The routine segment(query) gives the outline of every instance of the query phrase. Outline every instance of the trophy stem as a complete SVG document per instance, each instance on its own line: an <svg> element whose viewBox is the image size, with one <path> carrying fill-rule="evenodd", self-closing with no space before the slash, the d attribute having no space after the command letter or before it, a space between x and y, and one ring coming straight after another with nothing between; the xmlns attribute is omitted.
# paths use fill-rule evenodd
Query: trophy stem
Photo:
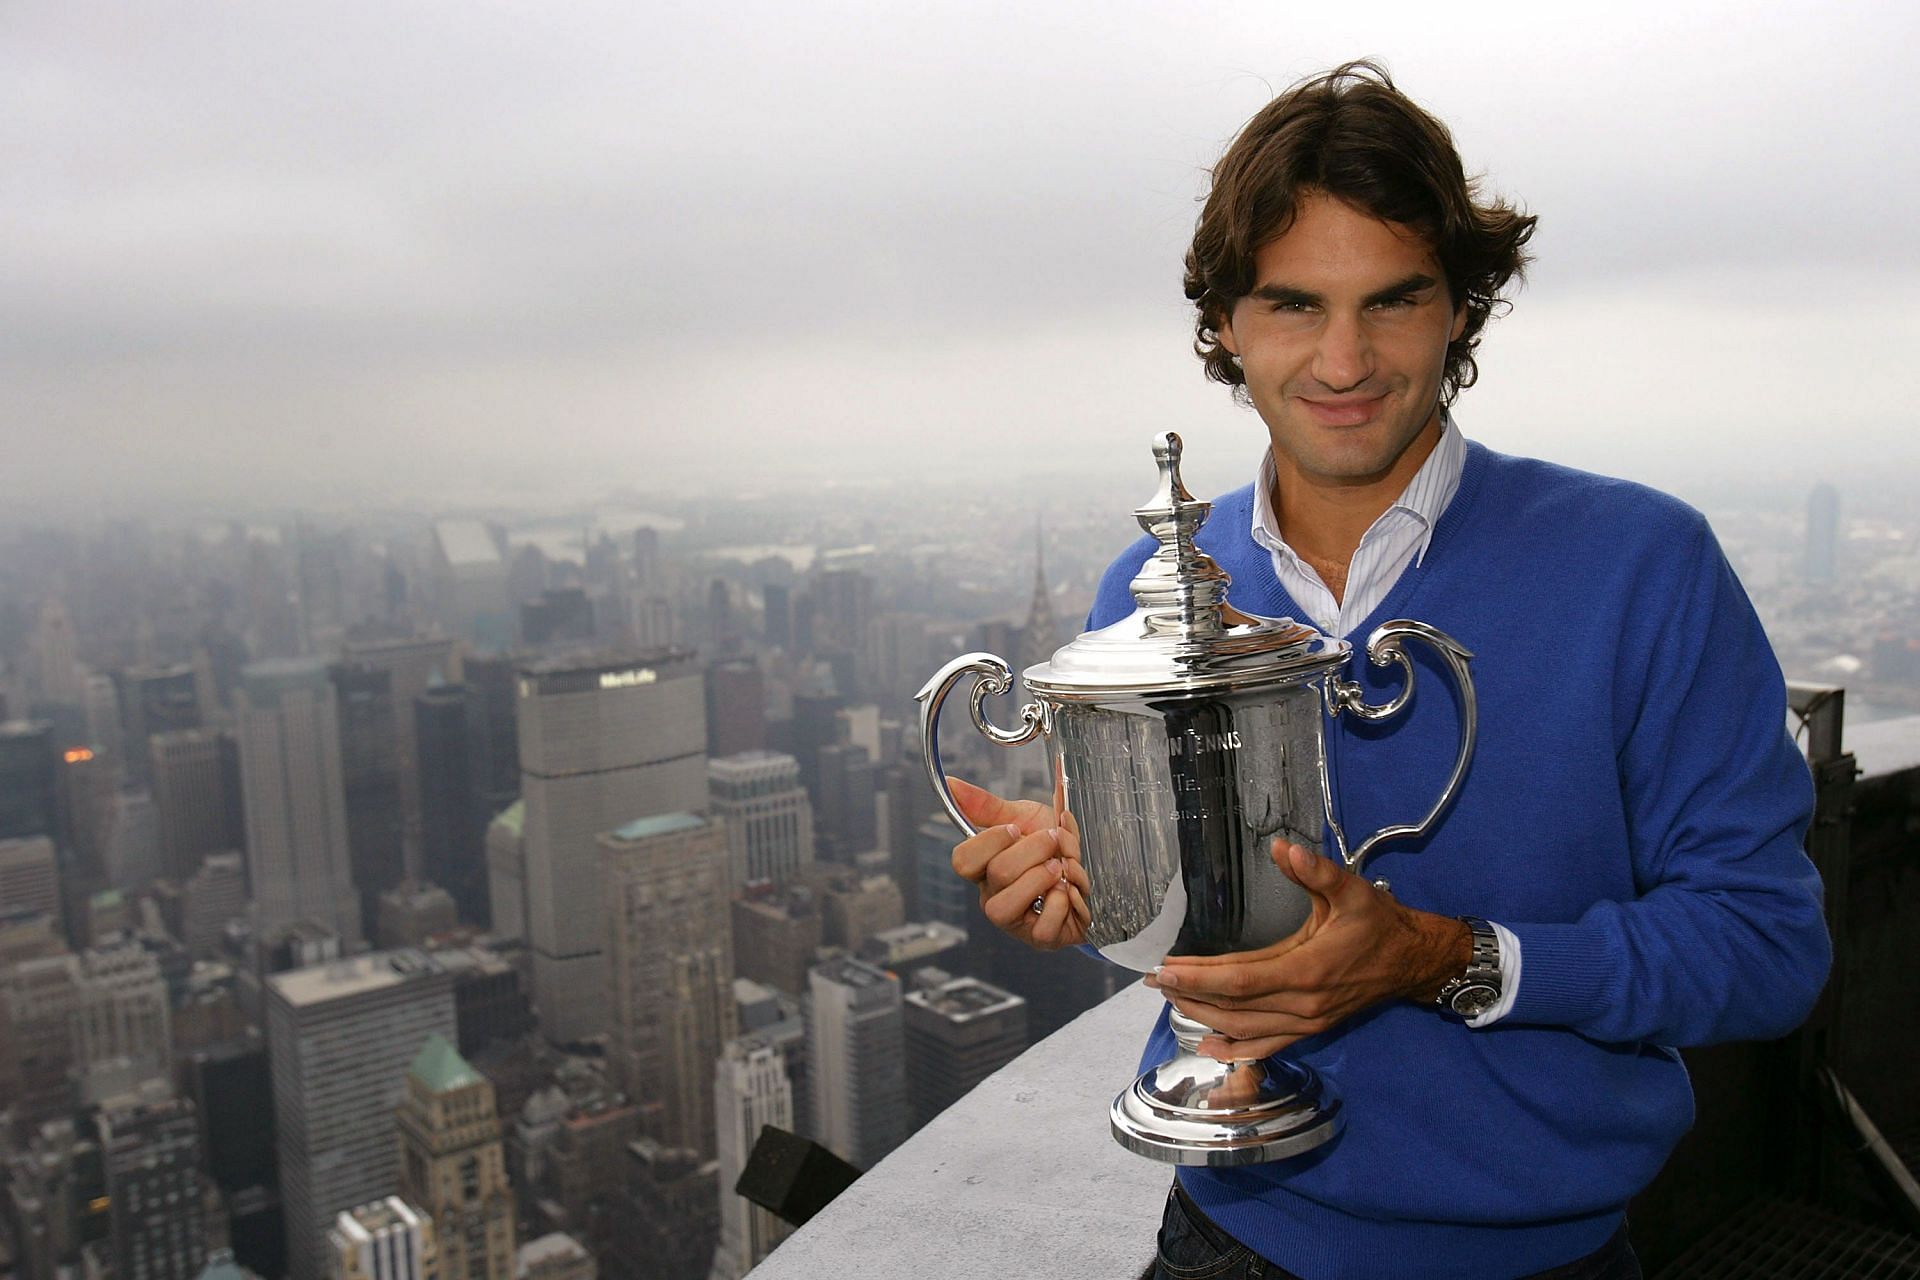
<svg viewBox="0 0 1920 1280"><path fill-rule="evenodd" d="M1212 1029L1171 1009L1168 1021L1181 1051L1138 1078L1111 1104L1109 1124L1116 1140L1135 1153L1176 1165L1224 1167L1277 1160L1307 1152L1336 1137L1345 1123L1338 1094L1312 1068L1281 1058L1220 1061L1197 1053L1197 1045Z"/></svg>

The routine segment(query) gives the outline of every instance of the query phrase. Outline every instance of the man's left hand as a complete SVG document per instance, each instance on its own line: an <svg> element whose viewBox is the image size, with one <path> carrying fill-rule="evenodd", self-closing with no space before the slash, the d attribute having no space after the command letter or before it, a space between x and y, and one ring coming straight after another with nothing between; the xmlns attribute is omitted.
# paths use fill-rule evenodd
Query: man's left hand
<svg viewBox="0 0 1920 1280"><path fill-rule="evenodd" d="M1268 1057L1302 1038L1322 1032L1382 1001L1403 997L1431 1003L1447 980L1464 972L1471 958L1471 932L1461 920L1403 907L1386 891L1303 847L1276 841L1271 853L1279 869L1311 895L1311 917L1291 936L1261 950L1215 956L1170 957L1145 983L1160 990L1183 1013L1219 1033L1201 1040L1200 1051L1221 1060Z"/></svg>

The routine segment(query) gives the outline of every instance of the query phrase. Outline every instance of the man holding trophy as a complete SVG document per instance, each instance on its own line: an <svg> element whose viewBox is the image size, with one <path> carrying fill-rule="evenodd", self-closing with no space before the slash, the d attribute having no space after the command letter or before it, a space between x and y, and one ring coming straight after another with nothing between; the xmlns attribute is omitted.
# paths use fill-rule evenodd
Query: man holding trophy
<svg viewBox="0 0 1920 1280"><path fill-rule="evenodd" d="M1784 685L1764 632L1700 514L1644 487L1493 452L1463 437L1448 408L1475 376L1473 353L1486 320L1522 267L1534 218L1475 192L1444 126L1404 97L1378 67L1358 62L1293 86L1252 119L1219 162L1185 265L1205 373L1256 409L1271 443L1256 483L1206 505L1179 484L1177 436L1160 447L1162 491L1137 515L1149 532L1106 572L1084 637L1031 675L1026 737L1046 733L1061 781L1053 805L1006 800L952 779L948 810L973 833L952 854L994 925L1039 948L1091 944L1145 970L1170 1006L1148 1040L1137 1131L1115 1103L1116 1137L1180 1167L1160 1233L1163 1276L1638 1276L1623 1216L1692 1121L1692 1096L1675 1047L1786 1034L1811 1010L1831 962L1817 878L1801 847L1813 800L1807 769L1785 730ZM1183 1136L1185 1120L1281 1081L1332 1090L1251 1146ZM1168 1103L1147 1084L1182 1030L1241 1083ZM1200 928L1202 915L1264 896L1271 880L1299 903L1280 928ZM1203 851L1239 840L1259 851L1228 866ZM1121 845L1130 866L1162 867L1122 893ZM1157 951L1141 961L1108 944L1150 938ZM1439 795L1424 823L1390 827ZM1345 831L1378 832L1351 853ZM1159 644L1156 675L1135 660Z"/></svg>

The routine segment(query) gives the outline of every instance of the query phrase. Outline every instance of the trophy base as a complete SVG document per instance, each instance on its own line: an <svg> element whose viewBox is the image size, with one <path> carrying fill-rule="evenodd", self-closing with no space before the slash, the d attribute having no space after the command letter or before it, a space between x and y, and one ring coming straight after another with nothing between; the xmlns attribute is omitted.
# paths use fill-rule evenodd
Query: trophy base
<svg viewBox="0 0 1920 1280"><path fill-rule="evenodd" d="M1313 1069L1281 1059L1223 1062L1186 1050L1139 1077L1117 1096L1110 1110L1111 1131L1118 1143L1137 1154L1175 1165L1225 1167L1273 1161L1302 1154L1336 1137L1344 1125L1340 1099Z"/></svg>

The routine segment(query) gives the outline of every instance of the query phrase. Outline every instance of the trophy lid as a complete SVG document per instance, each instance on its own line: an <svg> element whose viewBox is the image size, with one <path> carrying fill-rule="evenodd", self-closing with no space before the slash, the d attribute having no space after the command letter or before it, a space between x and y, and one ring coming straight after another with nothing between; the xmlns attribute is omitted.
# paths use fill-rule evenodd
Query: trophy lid
<svg viewBox="0 0 1920 1280"><path fill-rule="evenodd" d="M1083 699L1113 693L1144 694L1268 686L1302 681L1345 664L1351 647L1298 620L1247 615L1225 600L1230 576L1193 539L1212 511L1210 503L1195 499L1180 480L1181 437L1166 431L1153 444L1161 479L1153 496L1133 514L1160 545L1129 584L1137 607L1126 619L1079 636L1022 675L1032 692Z"/></svg>

